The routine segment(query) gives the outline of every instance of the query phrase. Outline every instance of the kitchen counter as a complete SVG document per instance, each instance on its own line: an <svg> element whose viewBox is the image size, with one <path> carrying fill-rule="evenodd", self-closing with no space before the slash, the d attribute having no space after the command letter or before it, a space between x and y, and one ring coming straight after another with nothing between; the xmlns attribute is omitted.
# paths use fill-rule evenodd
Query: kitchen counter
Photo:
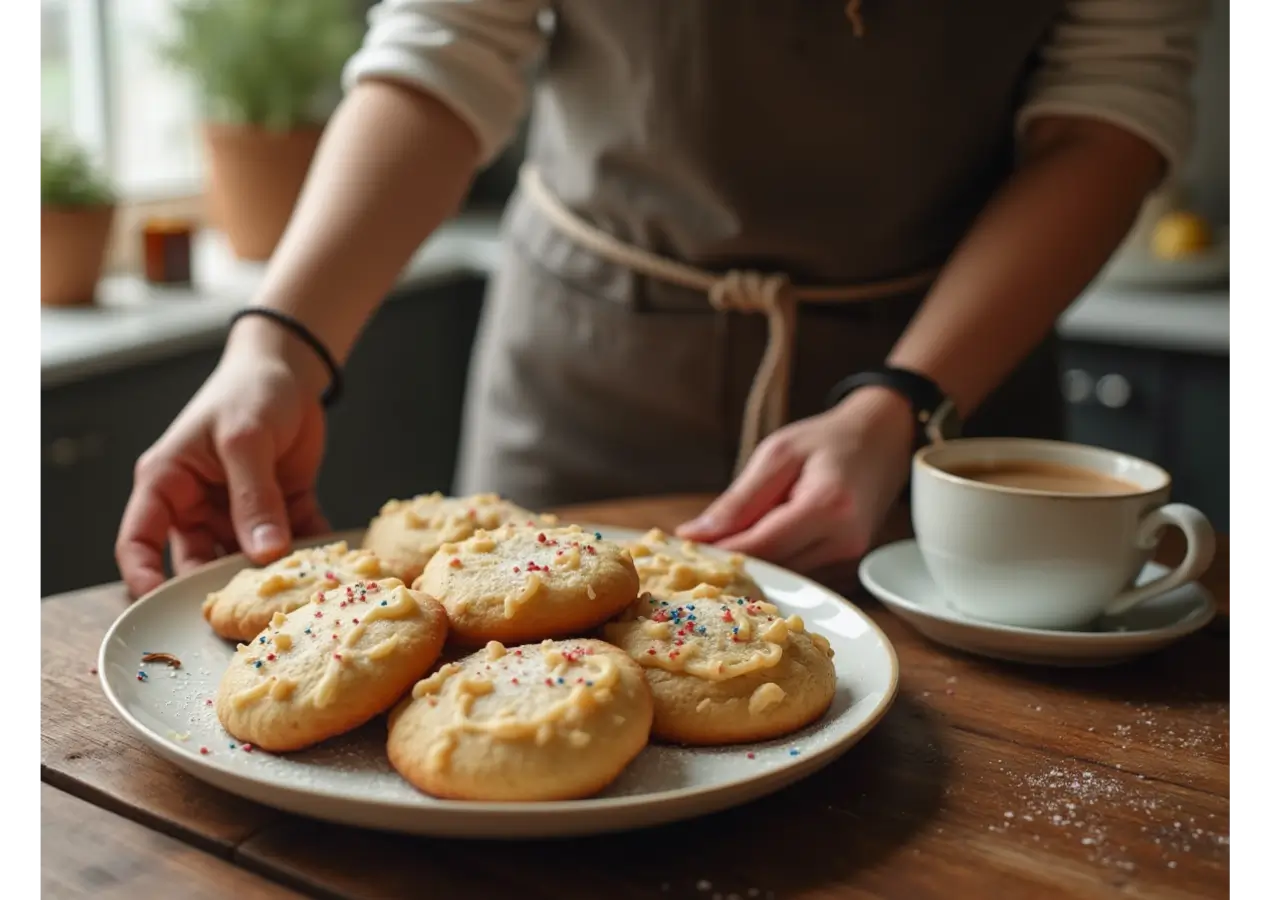
<svg viewBox="0 0 1275 900"><path fill-rule="evenodd" d="M229 315L252 301L264 274L264 264L237 260L222 235L209 229L198 234L193 249L194 287L184 288L153 287L132 276L107 276L99 288L99 302L94 307L41 309L41 388L55 387L123 368L140 365L219 343L223 339ZM469 212L450 220L412 257L396 284L401 289L466 277L484 277L497 267L499 212Z"/></svg>
<svg viewBox="0 0 1275 900"><path fill-rule="evenodd" d="M223 337L228 316L253 299L264 272L264 265L237 261L220 233L205 230L195 240L194 255L195 287L181 289L152 287L132 276L114 276L103 279L96 307L41 310L42 387L49 388L217 344ZM1198 292L1134 291L1097 286L1080 298L1060 321L1059 332L1064 338L1226 356L1229 352L1229 289ZM467 212L447 223L413 256L399 280L399 287L412 287L455 278L488 276L498 264L498 212Z"/></svg>

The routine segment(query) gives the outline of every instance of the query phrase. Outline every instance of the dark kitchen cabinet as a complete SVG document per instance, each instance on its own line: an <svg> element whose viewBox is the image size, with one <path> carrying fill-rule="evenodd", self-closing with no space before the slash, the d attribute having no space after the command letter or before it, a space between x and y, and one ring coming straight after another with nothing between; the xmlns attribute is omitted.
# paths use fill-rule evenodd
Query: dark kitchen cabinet
<svg viewBox="0 0 1275 900"><path fill-rule="evenodd" d="M1072 341L1064 343L1061 374L1063 392L1068 401L1068 438L1078 442L1107 447L1148 459L1166 468L1174 478L1173 499L1198 507L1221 533L1229 529L1229 357Z"/></svg>
<svg viewBox="0 0 1275 900"><path fill-rule="evenodd" d="M321 503L335 529L362 527L386 498L451 487L469 354L482 301L483 281L477 278L460 279L407 291L384 304L369 324L346 368L346 394L329 416L326 453L318 487ZM131 485L134 462L162 433L216 365L222 339L216 338L208 348L43 391L42 401L42 596L118 579L112 548Z"/></svg>

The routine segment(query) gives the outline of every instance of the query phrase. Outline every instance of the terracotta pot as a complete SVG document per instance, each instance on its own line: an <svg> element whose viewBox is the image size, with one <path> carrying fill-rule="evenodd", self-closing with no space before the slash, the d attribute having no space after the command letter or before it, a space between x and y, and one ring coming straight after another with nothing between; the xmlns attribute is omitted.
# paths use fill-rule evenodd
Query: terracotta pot
<svg viewBox="0 0 1275 900"><path fill-rule="evenodd" d="M311 163L322 129L315 128L284 132L273 132L254 127L206 123L203 129L209 162L209 205L213 223L225 232L236 256L244 260L263 261L270 257L285 229Z"/></svg>
<svg viewBox="0 0 1275 900"><path fill-rule="evenodd" d="M41 304L52 306L84 305L93 303L97 285L103 270L108 241L115 211L114 205L76 208L42 206L41 211Z"/></svg>

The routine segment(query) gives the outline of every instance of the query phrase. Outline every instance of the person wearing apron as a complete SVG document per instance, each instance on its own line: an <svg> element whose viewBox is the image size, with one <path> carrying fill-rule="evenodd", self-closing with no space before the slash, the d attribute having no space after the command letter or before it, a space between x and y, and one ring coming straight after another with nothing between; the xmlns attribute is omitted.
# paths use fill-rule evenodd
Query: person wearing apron
<svg viewBox="0 0 1275 900"><path fill-rule="evenodd" d="M347 99L329 127L291 226L269 268L258 315L235 324L220 370L142 463L116 551L131 587L152 585L165 539L192 564L233 543L264 559L280 553L293 535L323 527L312 493L322 413L278 417L331 378L323 354L338 364L410 252L455 206L476 166L495 158L513 133L533 82L527 158L502 223L502 258L488 292L471 367L456 492L496 491L532 509L630 495L699 492L721 495L683 534L806 569L859 556L904 485L919 425L937 406L950 407L964 434L1062 436L1053 323L1122 240L1147 193L1173 172L1189 145L1193 40L1208 7L1205 0L560 0L386 0L372 9L366 43L346 69ZM229 409L262 357L283 387L257 390L257 416Z"/></svg>

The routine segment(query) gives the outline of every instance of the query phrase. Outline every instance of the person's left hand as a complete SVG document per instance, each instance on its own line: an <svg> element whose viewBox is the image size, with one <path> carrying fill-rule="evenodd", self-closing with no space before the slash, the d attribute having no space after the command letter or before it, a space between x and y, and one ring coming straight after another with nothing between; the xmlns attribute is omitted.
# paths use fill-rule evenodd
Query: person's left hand
<svg viewBox="0 0 1275 900"><path fill-rule="evenodd" d="M867 387L857 390L830 411L786 426L763 440L733 484L696 519L677 528L680 537L763 558L800 572L862 557L905 483L909 473L915 430L911 409L903 398L883 388Z"/></svg>

